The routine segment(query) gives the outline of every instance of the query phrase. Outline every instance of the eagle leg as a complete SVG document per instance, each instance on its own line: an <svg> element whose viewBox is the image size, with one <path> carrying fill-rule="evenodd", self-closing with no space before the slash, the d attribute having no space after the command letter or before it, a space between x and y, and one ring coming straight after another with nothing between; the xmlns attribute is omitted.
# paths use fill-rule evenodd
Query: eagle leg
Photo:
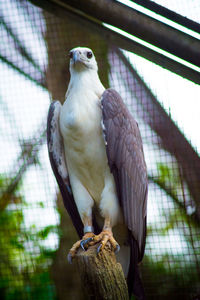
<svg viewBox="0 0 200 300"><path fill-rule="evenodd" d="M104 229L103 230L99 235L94 236L93 241L92 243L96 243L100 242L100 244L97 249L97 253L98 253L105 248L106 245L109 245L116 253L120 250L120 246L119 245L116 241L113 236L112 230Z"/></svg>
<svg viewBox="0 0 200 300"><path fill-rule="evenodd" d="M119 245L116 241L113 236L112 229L110 222L110 218L106 217L108 218L105 218L104 226L102 231L99 235L95 235L93 232L93 228L90 224L92 222L88 222L88 219L86 224L89 224L84 226L84 231L85 233L82 239L76 242L72 247L69 252L68 257L68 262L71 263L77 252L80 247L84 250L87 250L88 246L93 245L97 243L101 243L100 244L97 249L97 254L107 246L115 251L116 254L120 249Z"/></svg>
<svg viewBox="0 0 200 300"><path fill-rule="evenodd" d="M117 253L120 249L120 247L116 240L115 240L113 236L112 229L109 218L105 218L104 226L102 232L98 235L94 236L93 239L92 243L96 243L100 242L100 244L97 249L97 253L98 253L105 248L106 244L107 245L113 249L114 249L115 253Z"/></svg>
<svg viewBox="0 0 200 300"><path fill-rule="evenodd" d="M84 234L83 238L75 243L74 244L71 248L68 254L68 262L71 263L72 263L72 260L75 256L77 252L80 247L84 250L86 250L87 247L90 242L93 241L94 236L95 236L93 232L88 232Z"/></svg>
<svg viewBox="0 0 200 300"><path fill-rule="evenodd" d="M80 244L81 248L85 251L88 247L88 245L92 240L93 242L93 237L88 237L90 238L84 239L82 240Z"/></svg>

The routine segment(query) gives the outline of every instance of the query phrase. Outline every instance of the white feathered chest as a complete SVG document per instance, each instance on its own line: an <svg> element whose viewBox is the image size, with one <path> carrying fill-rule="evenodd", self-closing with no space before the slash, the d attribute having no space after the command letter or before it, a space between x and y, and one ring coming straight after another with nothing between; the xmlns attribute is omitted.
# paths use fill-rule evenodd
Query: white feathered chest
<svg viewBox="0 0 200 300"><path fill-rule="evenodd" d="M87 188L94 199L99 202L104 185L104 178L105 170L108 166L101 125L102 114L101 109L100 97L104 90L103 86L94 82L94 77L90 78L72 78L66 97L66 100L61 110L60 119L60 126L62 135L64 139L65 153L66 158L69 171L69 174L76 176Z"/></svg>

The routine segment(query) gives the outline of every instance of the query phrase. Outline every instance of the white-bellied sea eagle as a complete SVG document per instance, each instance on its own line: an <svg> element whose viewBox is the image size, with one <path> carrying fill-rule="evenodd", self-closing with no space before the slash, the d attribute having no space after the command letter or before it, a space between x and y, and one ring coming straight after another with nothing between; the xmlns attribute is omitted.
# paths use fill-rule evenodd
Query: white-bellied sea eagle
<svg viewBox="0 0 200 300"><path fill-rule="evenodd" d="M140 299L144 299L144 294L138 270L138 263L143 259L146 235L146 213L148 184L146 166L144 158L142 141L138 125L128 110L119 94L113 89L105 89L99 78L97 64L92 49L79 47L70 50L70 72L71 76L64 104L62 106L59 101L55 101L50 105L47 128L48 149L51 165L60 188L64 203L79 236L81 240L74 244L69 252L68 259L72 260L80 246L85 249L92 243L100 242L97 252L101 251L107 244L115 251L118 259L121 263L128 283L129 295L133 292Z"/></svg>

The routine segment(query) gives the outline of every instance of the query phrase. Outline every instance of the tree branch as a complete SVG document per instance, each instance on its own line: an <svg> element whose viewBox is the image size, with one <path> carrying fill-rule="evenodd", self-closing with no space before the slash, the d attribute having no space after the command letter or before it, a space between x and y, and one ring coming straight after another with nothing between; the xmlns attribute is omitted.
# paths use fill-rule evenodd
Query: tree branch
<svg viewBox="0 0 200 300"><path fill-rule="evenodd" d="M5 64L13 69L24 76L25 77L37 85L45 89L46 90L47 88L46 83L43 77L42 77L39 79L34 78L32 75L27 72L24 71L23 68L22 68L18 66L10 60L0 54L0 60L5 63Z"/></svg>
<svg viewBox="0 0 200 300"><path fill-rule="evenodd" d="M79 250L75 259L76 264L81 277L81 280L85 289L87 293L91 299L100 300L107 299L111 300L112 299L125 300L129 299L127 286L123 271L120 263L117 263L115 255L109 248L103 249L97 256L97 248L99 244L93 245L95 246L90 246L87 251Z"/></svg>

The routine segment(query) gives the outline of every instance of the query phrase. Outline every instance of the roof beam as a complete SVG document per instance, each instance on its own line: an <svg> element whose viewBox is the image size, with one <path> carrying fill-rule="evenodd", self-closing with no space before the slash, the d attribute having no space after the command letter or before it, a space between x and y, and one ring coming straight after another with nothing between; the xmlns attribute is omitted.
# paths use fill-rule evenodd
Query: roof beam
<svg viewBox="0 0 200 300"><path fill-rule="evenodd" d="M55 3L66 4L92 17L97 19L102 22L109 24L116 27L149 43L183 59L199 67L200 67L200 40L173 28L142 13L114 0L87 0L87 4L85 0L54 0Z"/></svg>
<svg viewBox="0 0 200 300"><path fill-rule="evenodd" d="M35 0L29 0L34 4L41 7L46 10L60 18L70 18L70 20L77 23L81 26L87 26L88 30L90 30L98 34L102 35L103 34L108 43L117 47L130 51L151 61L173 72L194 82L200 85L200 73L176 61L146 47L126 37L103 26L103 24L96 19L92 18L78 10L75 9L62 1L56 0L45 0L41 1Z"/></svg>
<svg viewBox="0 0 200 300"><path fill-rule="evenodd" d="M198 33L200 33L200 24L171 10L152 1L142 0L130 0L130 1L140 5L162 16L168 18L168 19L177 23L185 27Z"/></svg>

